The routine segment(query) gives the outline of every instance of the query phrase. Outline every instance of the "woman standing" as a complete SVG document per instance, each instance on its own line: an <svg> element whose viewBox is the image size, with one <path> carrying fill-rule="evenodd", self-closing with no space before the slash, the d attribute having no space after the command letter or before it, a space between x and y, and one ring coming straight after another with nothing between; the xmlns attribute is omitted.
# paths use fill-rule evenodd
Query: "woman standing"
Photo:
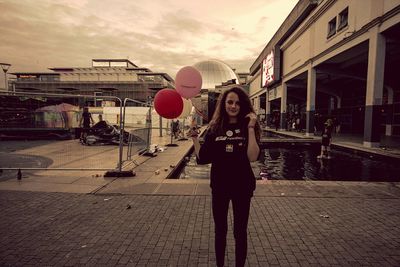
<svg viewBox="0 0 400 267"><path fill-rule="evenodd" d="M229 202L232 201L234 220L235 254L236 266L244 266L247 255L247 229L251 198L256 185L256 181L250 163L257 160L260 151L258 143L260 134L260 127L249 98L243 89L235 86L223 92L220 96L214 113L204 138L204 144L200 146L196 130L189 132L194 144L198 164L212 163L211 169L212 209L215 227L215 247L217 266L224 266L227 230L227 219Z"/></svg>

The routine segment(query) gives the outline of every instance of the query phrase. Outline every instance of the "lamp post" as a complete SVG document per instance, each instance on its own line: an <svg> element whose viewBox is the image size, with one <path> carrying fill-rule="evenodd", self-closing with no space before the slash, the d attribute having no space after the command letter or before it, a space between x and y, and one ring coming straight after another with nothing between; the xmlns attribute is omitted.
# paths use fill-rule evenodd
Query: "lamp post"
<svg viewBox="0 0 400 267"><path fill-rule="evenodd" d="M3 70L5 78L5 90L8 91L7 80L7 72L11 65L12 64L4 63L0 63L1 66Z"/></svg>

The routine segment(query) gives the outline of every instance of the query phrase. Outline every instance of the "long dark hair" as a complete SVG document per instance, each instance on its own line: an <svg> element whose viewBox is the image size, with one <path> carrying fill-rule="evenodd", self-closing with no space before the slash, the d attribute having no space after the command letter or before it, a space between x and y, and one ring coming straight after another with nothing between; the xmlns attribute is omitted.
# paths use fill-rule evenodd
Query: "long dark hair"
<svg viewBox="0 0 400 267"><path fill-rule="evenodd" d="M225 90L219 97L217 101L216 108L213 115L212 119L209 124L210 131L216 134L223 134L225 131L229 122L229 117L226 111L225 106L226 99L228 94L232 92L238 95L240 104L240 110L237 116L238 122L247 134L247 124L248 120L244 117L251 112L255 113L254 109L246 92L240 87L235 86ZM257 140L261 139L260 138L260 133L261 129L258 121L257 120L255 127L255 135Z"/></svg>

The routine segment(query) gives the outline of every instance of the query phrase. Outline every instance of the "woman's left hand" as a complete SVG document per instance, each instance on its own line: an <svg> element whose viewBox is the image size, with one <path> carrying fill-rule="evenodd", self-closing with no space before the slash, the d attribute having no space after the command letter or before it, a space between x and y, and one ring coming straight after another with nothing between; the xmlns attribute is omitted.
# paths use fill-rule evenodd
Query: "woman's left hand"
<svg viewBox="0 0 400 267"><path fill-rule="evenodd" d="M257 121L257 117L255 113L252 112L248 114L244 117L251 119L249 121L248 127L253 127L255 126Z"/></svg>

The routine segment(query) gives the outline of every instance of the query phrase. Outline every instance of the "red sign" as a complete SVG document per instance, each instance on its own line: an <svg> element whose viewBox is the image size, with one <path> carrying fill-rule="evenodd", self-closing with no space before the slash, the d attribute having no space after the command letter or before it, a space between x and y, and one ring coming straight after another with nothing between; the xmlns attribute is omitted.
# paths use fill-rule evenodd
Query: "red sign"
<svg viewBox="0 0 400 267"><path fill-rule="evenodd" d="M275 80L274 73L274 53L272 50L263 61L262 66L262 77L261 81L262 83L262 87L267 87L271 82Z"/></svg>

